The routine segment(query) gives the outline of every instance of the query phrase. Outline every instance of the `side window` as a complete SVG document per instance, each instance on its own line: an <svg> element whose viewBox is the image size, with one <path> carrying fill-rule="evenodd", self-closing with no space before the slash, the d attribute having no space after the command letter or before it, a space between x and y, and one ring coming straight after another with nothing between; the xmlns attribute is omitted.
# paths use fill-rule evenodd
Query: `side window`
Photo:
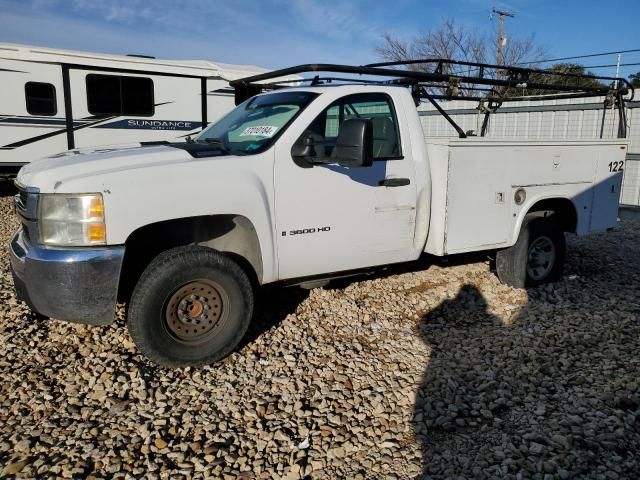
<svg viewBox="0 0 640 480"><path fill-rule="evenodd" d="M31 115L44 116L54 116L57 112L56 93L55 86L49 83L33 82L27 82L25 85L25 95L27 112Z"/></svg>
<svg viewBox="0 0 640 480"><path fill-rule="evenodd" d="M337 138L339 128L340 120L340 105L335 105L335 104L326 109L325 135L326 138L334 139Z"/></svg>
<svg viewBox="0 0 640 480"><path fill-rule="evenodd" d="M129 77L108 75L90 74L86 78L87 102L89 114L97 115L125 115L152 116L154 112L154 101L153 82L150 78L140 77Z"/></svg>
<svg viewBox="0 0 640 480"><path fill-rule="evenodd" d="M374 158L378 160L401 157L401 149L397 121L391 100L386 94L355 94L340 99L332 104L317 117L303 134L312 138L315 144L316 155L329 157L333 156L333 152L340 126L344 120L355 118L371 119L373 126L374 152Z"/></svg>

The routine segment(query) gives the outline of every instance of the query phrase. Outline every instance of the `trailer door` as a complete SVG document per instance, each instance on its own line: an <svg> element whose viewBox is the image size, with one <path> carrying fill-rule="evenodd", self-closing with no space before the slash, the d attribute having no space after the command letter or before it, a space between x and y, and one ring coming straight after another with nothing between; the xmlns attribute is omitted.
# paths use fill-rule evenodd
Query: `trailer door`
<svg viewBox="0 0 640 480"><path fill-rule="evenodd" d="M61 69L59 65L7 59L0 59L0 75L2 79L0 91L0 173L16 173L19 166L45 156L63 151L67 149Z"/></svg>

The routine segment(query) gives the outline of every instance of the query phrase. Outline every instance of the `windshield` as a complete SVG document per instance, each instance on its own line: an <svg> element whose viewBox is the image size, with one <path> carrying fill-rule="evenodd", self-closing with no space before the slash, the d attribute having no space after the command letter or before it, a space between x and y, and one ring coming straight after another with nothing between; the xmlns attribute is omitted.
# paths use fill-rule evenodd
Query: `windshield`
<svg viewBox="0 0 640 480"><path fill-rule="evenodd" d="M241 104L217 122L211 125L195 138L195 142L220 146L222 150L237 154L252 154L259 153L269 148L286 129L293 120L317 95L316 93L295 91L296 92L281 92L253 97Z"/></svg>

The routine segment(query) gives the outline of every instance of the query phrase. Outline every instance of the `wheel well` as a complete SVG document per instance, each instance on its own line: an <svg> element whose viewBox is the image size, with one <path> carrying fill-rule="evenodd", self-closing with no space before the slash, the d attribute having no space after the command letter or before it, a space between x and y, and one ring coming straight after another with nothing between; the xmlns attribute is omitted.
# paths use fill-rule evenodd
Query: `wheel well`
<svg viewBox="0 0 640 480"><path fill-rule="evenodd" d="M131 233L125 243L125 255L120 277L119 300L127 302L140 276L149 263L160 253L172 248L188 245L202 245L227 254L232 257L246 270L253 282L261 283L263 271L261 251L256 231L250 220L240 215L214 215L182 218L163 221L144 226Z"/></svg>
<svg viewBox="0 0 640 480"><path fill-rule="evenodd" d="M576 233L577 224L577 213L573 204L570 200L563 198L554 198L537 201L530 209L527 214L529 216L552 217L555 223L561 227L564 232Z"/></svg>

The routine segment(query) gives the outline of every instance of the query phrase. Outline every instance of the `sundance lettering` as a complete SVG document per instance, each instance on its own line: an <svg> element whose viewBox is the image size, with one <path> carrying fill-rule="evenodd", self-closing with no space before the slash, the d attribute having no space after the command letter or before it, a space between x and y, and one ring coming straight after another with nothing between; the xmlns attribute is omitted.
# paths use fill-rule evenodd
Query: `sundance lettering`
<svg viewBox="0 0 640 480"><path fill-rule="evenodd" d="M185 121L175 121L153 120L143 120L131 119L127 121L130 128L143 128L148 129L171 130L177 130L192 129L197 128L191 124L193 122Z"/></svg>

